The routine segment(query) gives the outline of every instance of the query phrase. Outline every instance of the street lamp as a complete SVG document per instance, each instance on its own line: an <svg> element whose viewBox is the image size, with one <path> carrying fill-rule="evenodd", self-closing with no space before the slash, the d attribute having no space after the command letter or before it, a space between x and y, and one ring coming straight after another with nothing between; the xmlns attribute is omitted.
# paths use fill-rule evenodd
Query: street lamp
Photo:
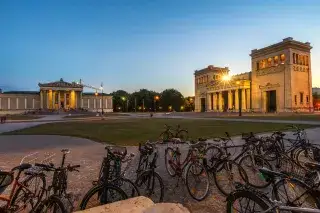
<svg viewBox="0 0 320 213"><path fill-rule="evenodd" d="M104 106L103 102L104 104L103 95L103 84L102 82L100 87L101 93L101 97L102 101L101 99L102 103L102 116L104 113L104 109L103 111L104 107L103 104Z"/></svg>
<svg viewBox="0 0 320 213"><path fill-rule="evenodd" d="M160 100L159 99L159 96L157 95L158 96L154 96L154 112L156 112L156 101Z"/></svg>
<svg viewBox="0 0 320 213"><path fill-rule="evenodd" d="M236 83L238 86L238 98L239 112L239 116L242 116L242 102L241 104L242 96L242 92L240 90L240 81L236 81Z"/></svg>
<svg viewBox="0 0 320 213"><path fill-rule="evenodd" d="M124 105L126 98L127 97L122 96L121 98L123 101L123 112L125 107L124 106Z"/></svg>

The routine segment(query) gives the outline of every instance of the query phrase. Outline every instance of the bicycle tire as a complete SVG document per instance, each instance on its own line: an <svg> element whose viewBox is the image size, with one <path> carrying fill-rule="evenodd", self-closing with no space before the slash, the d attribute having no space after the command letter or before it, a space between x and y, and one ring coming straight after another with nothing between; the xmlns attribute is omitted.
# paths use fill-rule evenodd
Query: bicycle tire
<svg viewBox="0 0 320 213"><path fill-rule="evenodd" d="M239 191L236 191L230 194L227 198L227 213L235 213L233 205L235 202L237 200L241 198L248 198L253 201L260 206L263 211L264 211L268 210L269 206L269 202L268 202L264 199L260 198L259 196L252 192L247 190L243 190ZM243 213L242 210L241 213Z"/></svg>
<svg viewBox="0 0 320 213"><path fill-rule="evenodd" d="M87 205L88 202L92 196L96 194L94 193L98 193L98 197L102 198L101 197L101 194L106 193L107 190L113 190L117 193L119 194L121 199L115 201L117 201L124 200L128 198L127 194L120 188L119 187L108 184L101 184L93 187L86 193L82 200L80 204L80 210L82 210L86 209ZM103 203L97 206L109 203L107 202ZM100 201L102 200L100 199L99 199ZM88 208L93 208L91 207L90 207ZM115 202L114 200L113 202Z"/></svg>
<svg viewBox="0 0 320 213"><path fill-rule="evenodd" d="M38 213L45 213L47 209L46 207L50 206L55 205L53 213L67 213L67 210L66 210L64 205L60 198L54 195L52 195L40 203L37 208L33 211L31 212ZM60 209L60 211L59 212L56 208Z"/></svg>
<svg viewBox="0 0 320 213"><path fill-rule="evenodd" d="M21 184L26 187L28 183L34 179L35 178L40 178L41 182L42 182L42 186L43 186L39 195L38 198L37 202L35 204L31 204L31 208L34 209L41 201L43 197L46 187L46 182L45 175L42 173L33 173L32 175L28 175L27 177ZM25 193L24 188L25 187L19 186L15 193L14 194L10 203L10 206L15 206L15 202L16 202L18 198L20 193ZM23 198L27 197L25 196L27 195L23 195ZM36 185L39 186L39 184ZM23 207L26 208L26 206ZM29 194L28 192L27 194Z"/></svg>
<svg viewBox="0 0 320 213"><path fill-rule="evenodd" d="M208 173L204 165L199 162L192 162L194 163L190 163L186 169L186 185L189 193L192 198L198 201L201 201L205 199L208 195L210 182ZM195 196L192 189L190 189L188 175L190 171L193 175L192 176L196 175L201 177L204 172L207 182L205 192L202 196L198 197ZM201 167L200 173L198 174L196 174L190 170L193 164L194 166L195 164L199 164L197 165Z"/></svg>
<svg viewBox="0 0 320 213"><path fill-rule="evenodd" d="M177 163L177 158L176 154L175 156L169 156L171 155L168 153L172 153L172 155L174 155L175 151L170 147L169 147L165 149L165 163L166 169L169 175L172 177L176 176L176 172L174 168L170 165L169 161L168 157L169 158L176 163ZM171 169L172 171L169 170Z"/></svg>
<svg viewBox="0 0 320 213"><path fill-rule="evenodd" d="M134 182L129 179L125 178L119 178L121 179L117 179L112 182L111 183L116 186L120 188L127 194L128 198L137 197L135 196L140 196L140 194L139 190L135 184ZM123 182L125 182L129 184L130 185L130 189L126 190L124 190L122 186L123 186ZM122 183L121 186L117 185L117 181L119 181L119 183Z"/></svg>
<svg viewBox="0 0 320 213"><path fill-rule="evenodd" d="M253 155L255 162L263 162L261 167L259 164L260 169L261 168L264 167L269 169L271 170L273 169L271 165L268 161L261 157L257 155ZM248 184L256 188L264 188L268 187L271 183L271 180L267 181L263 181L261 185L253 184L254 179L250 175L250 180L248 177ZM245 171L247 175L249 175L248 174L244 166L243 165L245 159L249 157L249 160L250 158L252 163L251 155L249 154L244 156L240 159L239 164ZM255 170L257 171L254 171L254 174L260 174L259 170ZM245 177L243 177L243 173L241 172L240 171L240 176L241 174L244 181ZM256 178L259 179L259 178L260 177ZM254 167L253 169L255 169Z"/></svg>
<svg viewBox="0 0 320 213"><path fill-rule="evenodd" d="M233 174L231 174L228 178L229 180L229 178L233 180L242 180L246 183L248 183L248 179L247 175L245 171L239 164L234 161L230 160L222 160L217 166L218 170L215 170L213 173L214 180L217 187L219 191L223 194L227 196L233 191L235 190L236 185L236 181L233 181L233 183L234 189L229 190L227 191L223 189L222 188L220 181L221 180L220 175L219 173L223 171L224 170L228 172L229 171L234 167L236 167L235 171L240 172L240 177L236 178L235 179ZM244 174L241 174L242 173Z"/></svg>
<svg viewBox="0 0 320 213"><path fill-rule="evenodd" d="M279 193L279 189L282 184L286 181L290 182L289 185L294 188L296 188L296 186L299 186L305 189L305 191L306 191L311 188L311 187L302 181L298 179L292 178L283 178L276 182L272 189L272 195L276 200L280 201L280 200L285 204L289 205L290 206L298 206L297 204L291 205L290 204L292 201L289 204L287 201L285 202L280 199ZM318 197L314 196L314 195L311 190L310 193L306 193L306 195L307 195L313 199L315 203L311 204L311 208L320 208L320 201ZM299 195L296 196L299 198L302 193ZM287 190L286 193L287 194L288 194ZM306 206L309 207L310 209L310 206ZM296 190L295 191L296 193Z"/></svg>
<svg viewBox="0 0 320 213"><path fill-rule="evenodd" d="M136 186L139 188L140 194L150 198L153 202L157 203L159 202L163 202L164 194L164 186L163 181L161 177L158 173L151 170L141 173L140 175L135 182ZM152 199L150 195L148 193L147 195L143 192L140 189L143 183L147 181L149 181L147 180L153 177L157 179L158 179L160 187L160 195L159 199L156 200ZM153 186L152 193L154 193L154 183Z"/></svg>
<svg viewBox="0 0 320 213"><path fill-rule="evenodd" d="M306 149L301 149L296 153L295 160L298 165L306 169L307 169L304 165L304 163L300 162L302 161L298 159L303 155L309 155L305 157L307 158L307 159L312 162L317 162L308 154L310 154L308 148Z"/></svg>
<svg viewBox="0 0 320 213"><path fill-rule="evenodd" d="M222 155L223 155L223 154L222 150L218 147L214 145L212 145L208 147L205 151L206 165L205 165L209 171L214 169L220 160ZM209 155L208 153L213 150L214 150L218 153L213 156L207 156Z"/></svg>

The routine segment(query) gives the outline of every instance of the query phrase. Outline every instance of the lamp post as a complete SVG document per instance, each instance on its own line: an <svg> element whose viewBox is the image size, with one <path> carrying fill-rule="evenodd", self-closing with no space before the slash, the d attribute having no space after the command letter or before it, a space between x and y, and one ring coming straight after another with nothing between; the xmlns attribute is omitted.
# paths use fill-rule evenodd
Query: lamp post
<svg viewBox="0 0 320 213"><path fill-rule="evenodd" d="M240 81L236 81L236 83L238 86L238 100L239 104L238 102L239 108L239 116L242 116L242 102L241 104L242 98L242 91L240 91Z"/></svg>
<svg viewBox="0 0 320 213"><path fill-rule="evenodd" d="M127 98L123 96L123 97L120 98L123 100L123 113L124 111L124 107L125 109L124 104L126 99Z"/></svg>
<svg viewBox="0 0 320 213"><path fill-rule="evenodd" d="M158 96L154 96L154 112L156 112L156 101L160 100L159 99L159 96L157 95Z"/></svg>

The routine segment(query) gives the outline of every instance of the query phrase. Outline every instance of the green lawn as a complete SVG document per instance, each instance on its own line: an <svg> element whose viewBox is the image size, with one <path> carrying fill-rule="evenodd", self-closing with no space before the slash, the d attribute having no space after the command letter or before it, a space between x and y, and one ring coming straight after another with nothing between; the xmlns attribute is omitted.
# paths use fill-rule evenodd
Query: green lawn
<svg viewBox="0 0 320 213"><path fill-rule="evenodd" d="M248 115L240 116L220 116L223 118L227 118L244 119L252 119L271 120L292 120L311 121L319 121L320 123L320 114L314 114L310 115L306 114L305 115L301 114L295 114L290 116L286 115L269 115L263 116L259 115L255 116L254 115L246 116Z"/></svg>
<svg viewBox="0 0 320 213"><path fill-rule="evenodd" d="M7 120L29 120L38 119L42 117L43 116L29 115L13 114L14 115L9 115L5 116L7 117Z"/></svg>
<svg viewBox="0 0 320 213"><path fill-rule="evenodd" d="M232 121L234 122L226 121L200 120L176 119L149 119L127 119L103 121L102 120L96 121L67 122L59 123L51 123L3 134L22 134L35 135L39 134L44 135L61 135L81 137L91 139L100 142L105 142L122 145L136 145L140 142L150 139L158 139L159 135L164 129L164 123L173 126L180 124L182 128L189 130L189 136L193 138L204 137L211 137L222 136L226 131L233 135L238 135L244 132L263 132L277 130L283 130L287 129L287 124L265 123L243 122ZM301 125L304 128L315 127L310 125Z"/></svg>

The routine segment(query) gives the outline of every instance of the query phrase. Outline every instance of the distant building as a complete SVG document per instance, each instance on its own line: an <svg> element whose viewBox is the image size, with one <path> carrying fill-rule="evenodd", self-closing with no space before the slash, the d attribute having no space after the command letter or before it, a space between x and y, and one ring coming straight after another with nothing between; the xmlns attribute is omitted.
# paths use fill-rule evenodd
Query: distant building
<svg viewBox="0 0 320 213"><path fill-rule="evenodd" d="M83 86L75 83L64 82L62 78L60 81L58 81L47 83L39 83L39 91L9 91L0 93L0 112L5 113L14 111L19 112L35 110L40 109L53 111L62 109L64 110L77 109L81 108L90 111L102 111L102 107L104 112L112 112L113 110L112 96L107 94L95 93L83 93Z"/></svg>
<svg viewBox="0 0 320 213"><path fill-rule="evenodd" d="M313 111L312 93L311 62L310 51L312 48L309 42L302 42L296 41L289 37L280 42L261 49L255 49L251 51L251 69L252 71L229 77L229 67L216 67L211 65L206 68L200 70L196 70L194 74L195 78L195 111L239 111L241 106L242 111L271 112L302 111Z"/></svg>
<svg viewBox="0 0 320 213"><path fill-rule="evenodd" d="M320 88L319 87L315 87L313 88L312 89L312 93L316 93L320 95Z"/></svg>

